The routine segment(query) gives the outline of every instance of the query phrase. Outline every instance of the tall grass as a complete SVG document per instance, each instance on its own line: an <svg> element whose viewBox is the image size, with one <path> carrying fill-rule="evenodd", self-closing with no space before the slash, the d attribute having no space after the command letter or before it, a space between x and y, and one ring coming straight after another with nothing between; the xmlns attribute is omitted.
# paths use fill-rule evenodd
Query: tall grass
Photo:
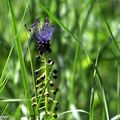
<svg viewBox="0 0 120 120"><path fill-rule="evenodd" d="M1 74L0 81L0 103L4 103L4 106L0 105L1 111L1 116L10 111L9 110L9 106L12 104L16 105L12 108L17 108L14 115L15 119L19 119L23 114L21 116L21 103L25 102L30 115L34 115L33 109L31 105L31 99L30 86L35 87L34 73L33 68L34 68L32 58L35 51L36 50L32 51L34 42L30 38L30 45L27 44L28 50L28 54L23 54L27 52L23 50L21 44L21 36L24 37L24 33L20 34L20 31L24 20L29 21L35 19L34 16L49 16L49 17L57 27L55 27L55 32L56 34L53 38L53 57L58 55L57 61L60 74L60 91L56 98L60 100L58 114L58 119L68 120L71 119L82 120L86 119L93 120L115 120L120 119L120 66L119 68L120 63L119 56L120 52L119 41L119 29L113 29L119 18L118 16L119 10L117 10L120 2L118 0L114 1L89 0L87 1L78 0L62 1L41 1L37 0L33 2L33 1L28 0L23 11L24 11L22 18L18 17L16 18L15 13L20 14L21 17L21 9L18 4L13 5L12 1L8 0L8 5L11 16L10 16L12 23L10 26L13 26L14 33L12 46L10 47L4 67ZM20 68L24 90L25 92L25 99L16 99L12 98L8 99L9 95L6 91L9 91L11 83L10 79L12 79L10 72L7 72L7 68L9 68L11 64L10 61L13 60L14 53L14 46L17 52L18 59L20 63ZM112 8L115 13L110 19L108 13L108 11ZM19 87L15 89L19 95L24 95L24 93L20 93L19 88L22 88L19 83ZM36 113L38 115L38 110L41 103L41 98L40 98L37 106ZM28 79L32 76L32 81L30 85L28 83ZM17 20L20 19L20 28L18 28ZM29 65L24 63L29 59L30 63ZM109 3L116 3L119 3L115 5L114 9L114 4ZM60 29L60 31L56 32L56 29ZM113 34L115 30L118 34ZM35 11L32 13L35 15L32 15L31 11ZM32 70L32 75L29 74ZM53 110L54 106L50 109ZM16 5L18 8L16 11ZM6 99L3 99L6 95ZM58 35L60 37L57 39ZM3 94L5 91L5 96ZM2 47L0 42L1 49ZM59 5L56 4L59 3ZM23 42L26 43L26 41Z"/></svg>
<svg viewBox="0 0 120 120"><path fill-rule="evenodd" d="M32 105L30 100L26 100L29 99L31 99L30 91L27 79L27 76L25 64L23 56L21 44L19 38L18 30L17 29L17 25L15 19L14 13L11 1L9 0L8 1L8 3L11 15L12 22L15 35L15 42L18 56L20 63L21 68L21 72L23 83L24 88L25 92L25 96L28 110L29 110L29 114L31 115L35 114L33 112ZM23 16L24 18L24 15Z"/></svg>

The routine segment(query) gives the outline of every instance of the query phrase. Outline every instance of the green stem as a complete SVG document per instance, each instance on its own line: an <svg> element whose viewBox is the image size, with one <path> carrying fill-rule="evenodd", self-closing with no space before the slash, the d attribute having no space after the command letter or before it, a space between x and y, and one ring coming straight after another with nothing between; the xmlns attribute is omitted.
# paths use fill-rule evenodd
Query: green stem
<svg viewBox="0 0 120 120"><path fill-rule="evenodd" d="M47 54L45 57L45 86L47 85L48 81L48 69L47 58ZM46 119L47 120L48 107L48 97L49 96L45 95L45 103L46 111L45 115ZM48 91L47 87L46 86L45 92L45 94L49 92Z"/></svg>

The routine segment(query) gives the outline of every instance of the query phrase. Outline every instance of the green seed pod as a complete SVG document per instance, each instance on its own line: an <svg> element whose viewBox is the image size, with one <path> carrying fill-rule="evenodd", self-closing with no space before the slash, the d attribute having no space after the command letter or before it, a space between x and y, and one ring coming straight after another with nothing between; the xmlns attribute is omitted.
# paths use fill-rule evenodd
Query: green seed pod
<svg viewBox="0 0 120 120"><path fill-rule="evenodd" d="M41 81L42 83L45 78L45 75L41 75L38 79L37 77L36 84L37 84L41 83Z"/></svg>
<svg viewBox="0 0 120 120"><path fill-rule="evenodd" d="M53 87L54 85L54 84L51 80L50 82L50 86Z"/></svg>
<svg viewBox="0 0 120 120"><path fill-rule="evenodd" d="M55 68L53 71L54 74L57 74L57 70Z"/></svg>
<svg viewBox="0 0 120 120"><path fill-rule="evenodd" d="M48 61L49 66L50 65L53 65L54 63L55 62L50 59Z"/></svg>
<svg viewBox="0 0 120 120"><path fill-rule="evenodd" d="M36 60L39 60L40 59L40 55L37 55L36 58Z"/></svg>
<svg viewBox="0 0 120 120"><path fill-rule="evenodd" d="M35 70L35 75L38 75L39 71L39 69Z"/></svg>
<svg viewBox="0 0 120 120"><path fill-rule="evenodd" d="M44 95L48 97L49 97L49 92L46 92Z"/></svg>
<svg viewBox="0 0 120 120"><path fill-rule="evenodd" d="M52 116L55 118L57 118L57 114L55 113L54 112Z"/></svg>
<svg viewBox="0 0 120 120"><path fill-rule="evenodd" d="M54 77L52 78L57 79L57 75L56 74L52 76Z"/></svg>

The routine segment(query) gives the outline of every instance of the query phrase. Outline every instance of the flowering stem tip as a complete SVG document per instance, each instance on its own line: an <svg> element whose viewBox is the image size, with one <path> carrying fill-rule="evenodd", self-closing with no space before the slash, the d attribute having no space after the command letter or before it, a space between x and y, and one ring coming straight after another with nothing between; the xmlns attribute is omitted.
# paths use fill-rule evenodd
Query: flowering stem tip
<svg viewBox="0 0 120 120"><path fill-rule="evenodd" d="M38 62L41 62L41 66L38 67L36 71L35 69L35 78L36 76L35 82L35 86L34 90L35 96L33 96L32 100L32 104L34 111L35 109L35 114L33 118L34 119L40 117L40 114L43 110L45 113L45 115L44 116L46 120L52 117L56 118L57 116L56 112L58 105L58 101L55 100L56 92L57 94L58 89L55 83L57 78L57 74L58 74L56 69L54 65L54 61L50 59L51 48L50 43L51 38L53 33L53 26L49 21L47 17L44 22L43 26L42 26L40 21L38 20L40 19L36 19L34 23L33 23L29 29L26 26L26 28L31 36L34 36L34 38L37 42L38 49L38 53L37 58L36 56ZM53 107L54 105L54 109L53 111Z"/></svg>

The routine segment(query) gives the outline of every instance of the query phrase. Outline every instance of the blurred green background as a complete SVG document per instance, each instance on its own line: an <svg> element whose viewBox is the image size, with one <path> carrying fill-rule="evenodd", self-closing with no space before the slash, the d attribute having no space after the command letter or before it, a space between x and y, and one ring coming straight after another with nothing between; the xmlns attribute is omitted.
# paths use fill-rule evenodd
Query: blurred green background
<svg viewBox="0 0 120 120"><path fill-rule="evenodd" d="M59 104L58 114L60 115L57 119L64 120L86 120L90 119L97 120L109 120L120 113L120 55L120 0L43 0L10 0L12 5L13 11L15 15L15 19L17 26L19 39L22 46L22 53L24 57L27 74L27 78L32 95L33 84L32 81L32 74L30 64L30 59L29 55L28 46L29 46L32 58L33 66L34 71L37 66L35 60L35 56L37 52L36 42L32 39L30 37L24 26L26 23L28 27L33 23L36 18L38 18L42 21L48 16L50 21L54 24L54 29L53 36L51 41L52 51L51 56L56 63L59 73L59 77L57 81L59 86L60 91L58 96ZM0 75L2 76L0 79L0 115L8 115L12 119L19 120L26 116L26 106L25 102L20 99L25 99L25 91L23 85L21 74L21 69L15 44L15 36L11 18L10 9L8 4L8 0L0 0ZM89 114L80 112L79 110L83 110L88 112ZM62 113L71 109L71 113ZM97 66L94 65L97 63ZM115 120L119 120L119 118Z"/></svg>

